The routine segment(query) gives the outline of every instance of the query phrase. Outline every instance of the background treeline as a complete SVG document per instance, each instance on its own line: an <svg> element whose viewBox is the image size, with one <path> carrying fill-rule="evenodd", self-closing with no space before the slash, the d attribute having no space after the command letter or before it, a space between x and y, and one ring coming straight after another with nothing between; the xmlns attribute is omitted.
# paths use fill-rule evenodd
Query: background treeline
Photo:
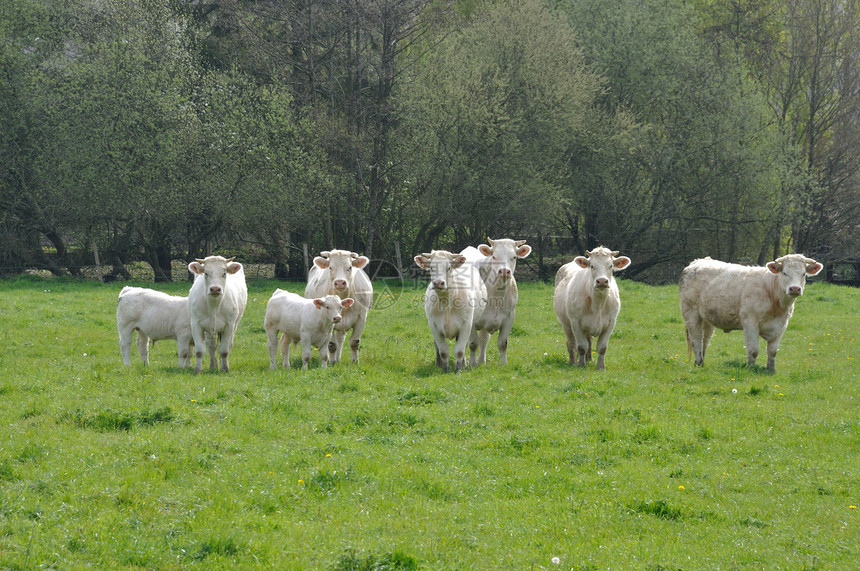
<svg viewBox="0 0 860 571"><path fill-rule="evenodd" d="M655 281L674 278L678 268L699 255L761 263L792 250L828 262L860 259L860 0L842 0L226 0L3 0L0 4L0 274L9 275L34 267L72 275L93 261L94 245L111 274L128 278L127 264L142 260L152 266L157 281L172 280L171 263L216 251L274 264L278 278L303 276L302 244L312 253L333 247L351 249L378 260L394 260L398 248L405 267L413 254L439 246L453 249L501 236L530 239L543 274L550 275L552 255L571 256L602 242L635 260L626 276Z"/></svg>

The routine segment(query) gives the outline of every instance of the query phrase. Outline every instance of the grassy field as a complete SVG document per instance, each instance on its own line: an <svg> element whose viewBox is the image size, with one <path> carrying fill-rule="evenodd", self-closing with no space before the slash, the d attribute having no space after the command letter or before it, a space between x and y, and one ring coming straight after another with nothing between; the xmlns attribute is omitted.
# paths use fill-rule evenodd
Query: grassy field
<svg viewBox="0 0 860 571"><path fill-rule="evenodd" d="M32 279L0 282L0 568L413 569L850 569L860 562L860 381L857 363L860 291L814 282L798 302L771 375L762 367L747 368L742 333L717 333L702 369L688 362L676 288L621 282L622 310L606 357L607 371L569 368L561 329L552 313L550 284L521 284L520 305L505 367L497 366L494 336L487 366L457 374L437 374L419 287L380 293L362 342L361 363L320 370L316 351L310 371L269 371L263 320L266 301L276 286L300 292L303 284L251 281L249 303L237 337L229 374L192 374L178 369L174 342L160 342L151 352L151 366L122 367L115 324L116 297L121 285ZM159 288L176 294L187 292L187 283Z"/></svg>

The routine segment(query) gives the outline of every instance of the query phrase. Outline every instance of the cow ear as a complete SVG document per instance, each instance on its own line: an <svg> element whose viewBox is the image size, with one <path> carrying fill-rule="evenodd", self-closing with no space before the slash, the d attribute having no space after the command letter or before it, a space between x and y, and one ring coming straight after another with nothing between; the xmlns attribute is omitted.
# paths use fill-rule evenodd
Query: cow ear
<svg viewBox="0 0 860 571"><path fill-rule="evenodd" d="M768 262L766 266L769 271L774 274L779 274L781 269L781 263L774 261L770 261L772 262Z"/></svg>
<svg viewBox="0 0 860 571"><path fill-rule="evenodd" d="M369 263L370 259L364 256L359 256L352 260L352 266L358 268L362 268Z"/></svg>
<svg viewBox="0 0 860 571"><path fill-rule="evenodd" d="M430 263L429 259L423 255L417 255L413 258L416 264L423 269L429 269Z"/></svg>
<svg viewBox="0 0 860 571"><path fill-rule="evenodd" d="M241 263L235 262L231 262L231 263L227 265L227 269L228 273L233 274L235 274L240 271L243 267Z"/></svg>
<svg viewBox="0 0 860 571"><path fill-rule="evenodd" d="M492 256L493 252L493 251L492 247L485 244L478 245L478 249L480 253L487 257Z"/></svg>
<svg viewBox="0 0 860 571"><path fill-rule="evenodd" d="M317 309L321 309L324 307L325 303L325 299L323 298L316 298L318 299L313 299L313 303L314 305Z"/></svg>
<svg viewBox="0 0 860 571"><path fill-rule="evenodd" d="M197 261L189 263L188 268L189 271L195 274L204 274L204 268L203 264Z"/></svg>
<svg viewBox="0 0 860 571"><path fill-rule="evenodd" d="M823 268L823 264L816 262L806 265L806 273L811 276L817 275Z"/></svg>
<svg viewBox="0 0 860 571"><path fill-rule="evenodd" d="M621 256L613 259L613 265L616 270L622 270L629 266L631 262L631 259L625 256Z"/></svg>
<svg viewBox="0 0 860 571"><path fill-rule="evenodd" d="M453 270L460 267L466 262L467 258L465 256L457 254L453 256L451 260L451 266Z"/></svg>
<svg viewBox="0 0 860 571"><path fill-rule="evenodd" d="M330 263L328 259L320 256L316 256L313 261L314 265L322 269L324 269L328 268Z"/></svg>
<svg viewBox="0 0 860 571"><path fill-rule="evenodd" d="M590 266L589 260L585 257L581 256L578 256L572 261L576 264L582 268L588 269Z"/></svg>
<svg viewBox="0 0 860 571"><path fill-rule="evenodd" d="M347 308L351 307L354 303L354 299L352 298L346 298L341 301L341 305L343 308Z"/></svg>
<svg viewBox="0 0 860 571"><path fill-rule="evenodd" d="M526 258L531 254L532 250L531 246L527 245L520 245L516 251L517 258Z"/></svg>

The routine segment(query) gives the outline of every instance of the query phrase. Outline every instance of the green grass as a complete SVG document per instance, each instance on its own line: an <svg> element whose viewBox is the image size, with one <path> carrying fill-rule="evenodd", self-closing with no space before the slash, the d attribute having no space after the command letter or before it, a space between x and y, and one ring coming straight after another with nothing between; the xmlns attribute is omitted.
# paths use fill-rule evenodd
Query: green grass
<svg viewBox="0 0 860 571"><path fill-rule="evenodd" d="M343 363L322 371L316 351L309 372L303 373L295 350L292 372L270 371L262 322L266 301L276 286L299 292L303 285L253 281L228 373L194 375L176 368L175 342L161 342L150 352L151 366L122 366L115 325L117 285L31 279L0 282L0 568L295 569L666 569L729 568L839 569L856 567L860 554L860 458L860 378L856 363L860 291L814 282L798 303L771 376L763 367L747 368L741 333L716 333L703 368L688 362L676 288L621 282L623 306L602 372L568 367L563 335L552 311L550 285L524 283L506 368L498 366L494 337L487 366L457 374L438 374L419 287L390 291L384 308L371 311L358 367ZM173 294L187 291L187 283L161 287Z"/></svg>

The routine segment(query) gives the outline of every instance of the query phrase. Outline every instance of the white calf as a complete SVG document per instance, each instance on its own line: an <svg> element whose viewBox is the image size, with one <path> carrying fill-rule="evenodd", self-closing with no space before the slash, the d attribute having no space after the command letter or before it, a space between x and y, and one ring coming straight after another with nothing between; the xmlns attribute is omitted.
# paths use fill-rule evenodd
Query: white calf
<svg viewBox="0 0 860 571"><path fill-rule="evenodd" d="M477 269L471 264L466 264L466 256L445 251L434 250L430 253L415 256L414 260L419 267L430 271L430 282L425 293L425 311L434 341L436 352L436 364L446 372L450 369L448 361L450 352L446 339L452 338L456 340L454 350L456 363L455 370L460 372L465 366L465 352L467 343L474 333L474 324L484 311L487 301L487 289Z"/></svg>
<svg viewBox="0 0 860 571"><path fill-rule="evenodd" d="M225 372L229 371L229 355L232 349L235 333L247 303L247 288L242 264L219 256L210 256L202 260L198 259L188 265L188 270L197 275L189 293L188 308L196 352L195 374L202 370L202 359L207 348L210 356L210 370L217 369L216 352L216 338L220 338L218 345L218 353L221 357L221 369Z"/></svg>
<svg viewBox="0 0 860 571"><path fill-rule="evenodd" d="M319 348L322 368L326 368L330 357L329 344L335 326L342 321L342 312L352 306L355 301L351 298L342 299L337 296L331 295L315 299L308 299L287 291L276 289L267 304L264 325L267 335L271 369L277 369L276 362L279 332L283 332L281 347L283 357L282 368L289 369L289 352L291 343L301 343L302 351L302 370L307 370L313 347Z"/></svg>
<svg viewBox="0 0 860 571"><path fill-rule="evenodd" d="M620 294L613 275L615 271L625 269L632 261L628 258L601 246L587 253L588 257L578 256L571 262L562 266L557 272L553 303L556 315L564 330L570 363L584 366L591 358L592 338L597 337L596 349L598 354L597 369L605 369L605 353L620 310Z"/></svg>
<svg viewBox="0 0 860 571"><path fill-rule="evenodd" d="M765 267L752 267L726 263L707 258L695 260L682 271L679 286L680 306L686 329L688 351L694 354L696 365L702 365L707 347L716 328L727 331L743 329L749 367L755 364L759 350L759 335L767 341L767 369L775 373L775 357L781 340L793 311L795 300L802 295L807 275L814 276L822 270L822 264L798 254L792 254L768 263Z"/></svg>
<svg viewBox="0 0 860 571"><path fill-rule="evenodd" d="M130 365L130 356L133 332L137 330L137 348L144 366L149 364L149 339L154 346L156 341L166 339L177 339L179 367L183 368L188 365L192 335L186 297L173 296L146 288L125 286L119 294L116 316L122 356L125 366Z"/></svg>
<svg viewBox="0 0 860 571"><path fill-rule="evenodd" d="M373 297L373 288L369 278L363 269L369 261L367 257L345 250L322 251L320 256L316 257L308 275L308 282L304 294L307 299L319 298L328 295L336 295L342 299L353 298L354 304L349 308L344 309L342 319L335 327L335 331L332 337L330 353L331 362L336 364L340 359L347 331L352 330L349 343L352 353L352 364L359 360L360 339L366 323L368 312L372 305Z"/></svg>
<svg viewBox="0 0 860 571"><path fill-rule="evenodd" d="M488 299L486 309L475 322L476 338L470 339L471 357L470 364L485 363L487 347L491 334L498 331L499 364L507 364L506 351L515 316L518 297L517 283L514 276L517 260L525 258L531 253L531 247L525 244L525 240L516 241L509 239L488 240L489 245L481 244L478 248L468 247L461 252L478 270L487 288ZM475 362L476 346L478 350L477 363Z"/></svg>

